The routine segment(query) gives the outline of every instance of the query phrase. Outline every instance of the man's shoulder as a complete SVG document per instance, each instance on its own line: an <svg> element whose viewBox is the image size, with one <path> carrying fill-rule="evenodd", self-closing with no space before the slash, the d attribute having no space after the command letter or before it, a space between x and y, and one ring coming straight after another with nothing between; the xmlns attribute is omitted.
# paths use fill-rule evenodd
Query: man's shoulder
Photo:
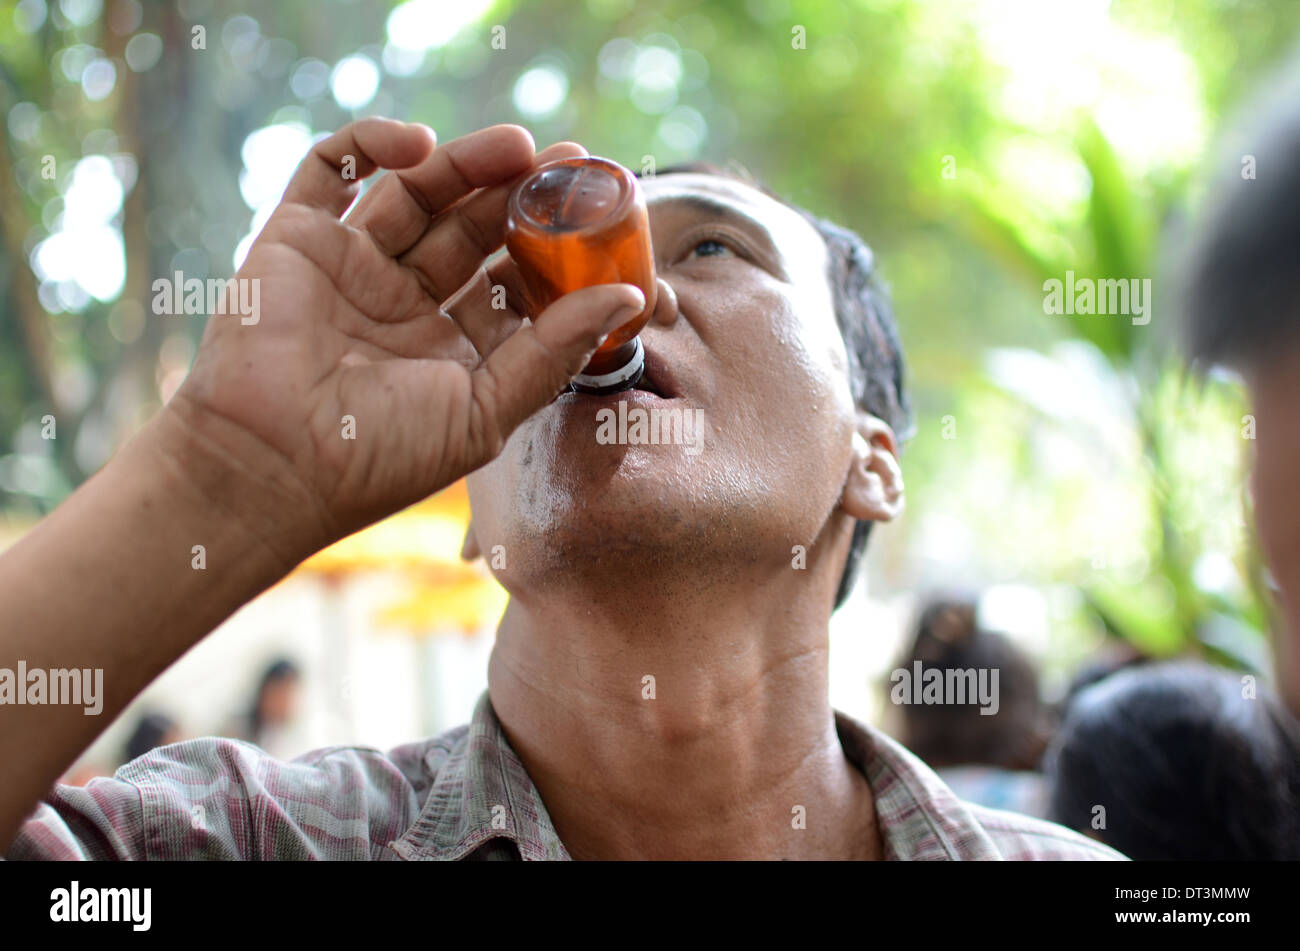
<svg viewBox="0 0 1300 951"><path fill-rule="evenodd" d="M887 734L841 712L836 712L837 729L846 754L866 775L876 799L877 814L890 855L906 860L1121 860L1125 857L1109 848L1061 826L1023 814L986 807L960 798L928 765Z"/></svg>
<svg viewBox="0 0 1300 951"><path fill-rule="evenodd" d="M464 739L469 725L461 725L434 736L401 744L385 751L368 744L335 744L314 749L288 759L278 758L250 741L220 736L198 737L156 748L119 768L115 778L134 783L161 774L184 775L193 773L245 775L274 772L304 776L319 775L324 781L349 774L379 774L391 772L395 768L410 779L422 778L437 767Z"/></svg>
<svg viewBox="0 0 1300 951"><path fill-rule="evenodd" d="M228 737L211 736L189 739L156 748L119 768L114 778L137 785L170 780L187 783L219 781L224 778L244 784L259 785L276 776L276 785L282 785L290 777L302 782L329 785L332 781L349 776L385 774L410 760L417 744L409 744L387 753L368 745L339 744L318 748L289 759L276 757L252 742ZM396 758L391 753L409 750L404 757Z"/></svg>
<svg viewBox="0 0 1300 951"><path fill-rule="evenodd" d="M1010 860L1125 861L1126 857L1104 844L1049 821L1013 812L989 808L963 800L963 805L994 842L1004 858Z"/></svg>
<svg viewBox="0 0 1300 951"><path fill-rule="evenodd" d="M203 853L210 857L273 858L380 858L388 843L405 833L426 802L441 767L467 729L459 727L432 738L406 743L385 751L370 745L338 744L315 749L291 759L279 759L251 742L221 737L196 738L158 748L119 769L114 780L139 790L145 826L166 832L153 838L168 845L158 857L181 858Z"/></svg>

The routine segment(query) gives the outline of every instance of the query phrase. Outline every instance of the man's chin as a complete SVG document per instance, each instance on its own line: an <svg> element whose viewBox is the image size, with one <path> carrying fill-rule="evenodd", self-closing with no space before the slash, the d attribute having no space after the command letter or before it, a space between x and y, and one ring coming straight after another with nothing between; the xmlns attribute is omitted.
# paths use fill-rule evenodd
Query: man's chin
<svg viewBox="0 0 1300 951"><path fill-rule="evenodd" d="M471 478L471 495L478 524L487 532L491 522L499 526L508 550L516 545L535 565L553 567L555 559L582 562L592 559L613 560L621 553L645 559L659 552L681 558L681 545L696 547L703 536L736 516L735 505L725 505L724 496L735 475L706 444L702 452L688 443L643 443L632 430L626 442L597 441L594 414L552 404L515 432L505 454ZM484 537L480 544L494 544Z"/></svg>
<svg viewBox="0 0 1300 951"><path fill-rule="evenodd" d="M670 554L708 530L709 515L691 490L691 483L681 477L673 463L645 451L643 447L601 447L594 460L570 457L564 468L530 484L525 478L516 505L503 522L521 543L532 549L540 564L556 557L573 562L610 561L624 555L641 561L659 551Z"/></svg>

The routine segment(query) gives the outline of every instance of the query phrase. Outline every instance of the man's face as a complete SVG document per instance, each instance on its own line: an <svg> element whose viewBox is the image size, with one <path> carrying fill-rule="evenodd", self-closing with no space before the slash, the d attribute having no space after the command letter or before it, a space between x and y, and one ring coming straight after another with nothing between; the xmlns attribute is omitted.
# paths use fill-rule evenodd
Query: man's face
<svg viewBox="0 0 1300 951"><path fill-rule="evenodd" d="M1291 709L1300 715L1300 512L1296 488L1300 483L1300 349L1293 349L1274 361L1253 370L1248 379L1253 404L1256 439L1252 485L1255 516L1261 547L1277 586L1277 596L1285 628L1279 641L1280 685Z"/></svg>
<svg viewBox="0 0 1300 951"><path fill-rule="evenodd" d="M797 212L739 181L693 172L643 180L658 274L676 292L677 312L660 310L640 336L647 350L647 383L662 395L637 390L600 397L566 393L516 429L499 458L468 478L475 535L483 551L504 544L509 568L496 576L514 594L556 567L579 569L584 560L625 554L684 567L730 550L747 565L766 558L790 560L792 545L811 546L837 504L849 468L855 418L845 346L835 321L825 242ZM598 438L600 410L617 410L621 400L628 410L681 410L706 422L698 444L610 444Z"/></svg>

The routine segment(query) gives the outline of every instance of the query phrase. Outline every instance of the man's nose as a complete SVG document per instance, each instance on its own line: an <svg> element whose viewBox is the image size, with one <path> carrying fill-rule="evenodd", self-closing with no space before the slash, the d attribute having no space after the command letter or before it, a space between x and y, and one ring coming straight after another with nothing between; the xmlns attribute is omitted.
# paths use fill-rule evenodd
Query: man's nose
<svg viewBox="0 0 1300 951"><path fill-rule="evenodd" d="M677 320L679 315L677 297L671 285L661 277L657 279L657 300L655 310L651 316L650 323L656 323L667 327L672 325Z"/></svg>

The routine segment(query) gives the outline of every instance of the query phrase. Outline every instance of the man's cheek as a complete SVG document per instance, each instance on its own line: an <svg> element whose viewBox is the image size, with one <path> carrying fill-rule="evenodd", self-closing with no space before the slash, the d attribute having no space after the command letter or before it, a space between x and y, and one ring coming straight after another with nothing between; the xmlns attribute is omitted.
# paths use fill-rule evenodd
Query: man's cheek
<svg viewBox="0 0 1300 951"><path fill-rule="evenodd" d="M1279 632L1279 692L1294 715L1300 718L1300 619L1293 610L1284 613L1286 629Z"/></svg>
<svg viewBox="0 0 1300 951"><path fill-rule="evenodd" d="M1279 692L1293 712L1300 716L1300 543L1300 523L1292 506L1284 505L1279 509L1272 509L1268 495L1257 495L1255 512L1261 550L1267 566L1277 628L1273 633L1276 638L1276 653Z"/></svg>

